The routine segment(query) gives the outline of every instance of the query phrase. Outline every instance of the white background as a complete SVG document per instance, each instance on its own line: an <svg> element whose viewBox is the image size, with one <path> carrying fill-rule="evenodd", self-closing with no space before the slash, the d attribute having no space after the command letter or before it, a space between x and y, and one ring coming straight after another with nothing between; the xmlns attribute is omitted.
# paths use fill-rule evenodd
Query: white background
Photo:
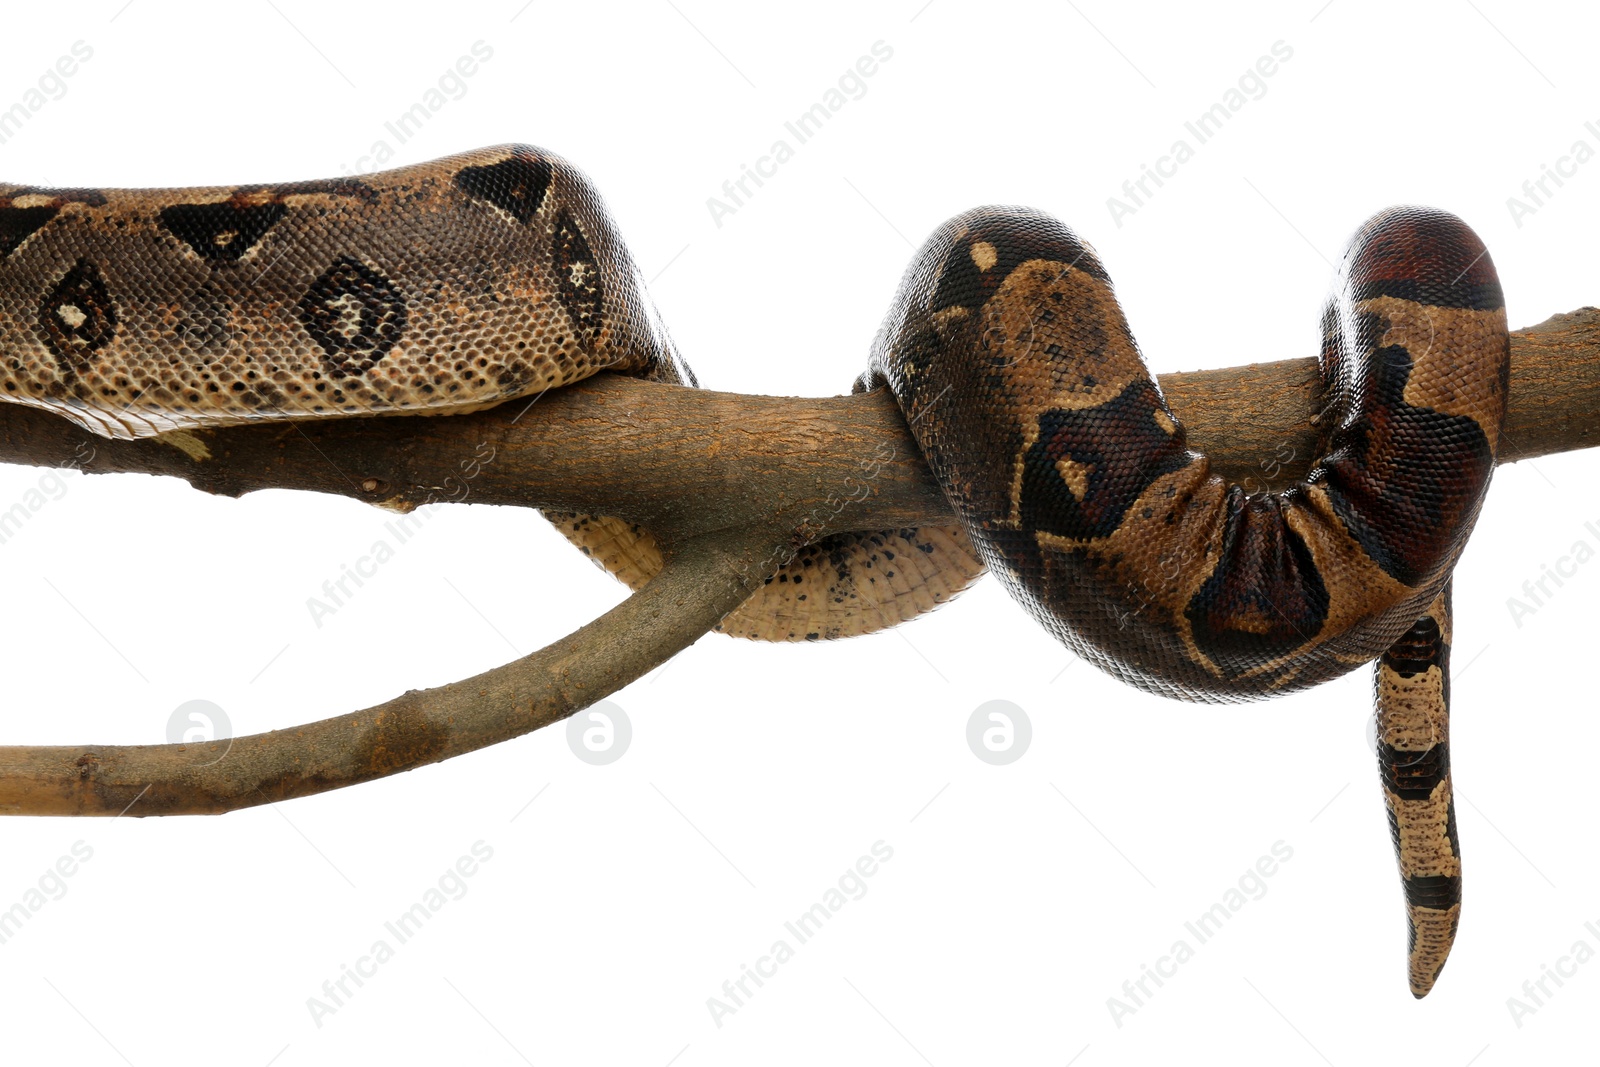
<svg viewBox="0 0 1600 1067"><path fill-rule="evenodd" d="M1455 746L1466 907L1455 954L1434 994L1419 1004L1406 991L1403 905L1365 726L1371 707L1365 670L1306 694L1240 708L1178 705L1122 687L1057 647L992 581L903 630L835 644L762 647L713 635L614 698L633 720L633 747L609 767L580 763L559 728L374 784L215 819L11 820L0 825L0 910L18 901L80 839L93 855L0 951L1 1054L19 1063L57 1054L79 1064L596 1063L1136 1064L1503 1064L1589 1060L1600 963L1585 964L1518 1026L1506 1002L1600 925L1592 684L1600 562L1590 562L1518 626L1506 603L1581 540L1600 548L1596 457L1583 451L1501 469L1457 578ZM374 141L479 39L494 55L395 157L396 165L513 139L552 148L585 168L605 195L683 352L709 387L822 396L847 390L915 244L943 218L983 202L1024 202L1057 213L1097 246L1157 372L1314 354L1318 308L1346 235L1383 205L1427 201L1464 215L1493 249L1516 327L1600 298L1591 240L1600 216L1600 161L1586 164L1519 226L1506 204L1600 120L1593 12L1512 2L1171 5L895 2L769 6L684 0L601 6L543 0L362 7L292 0L196 6L107 3L11 6L0 45L0 108L82 39L94 55L0 152L4 179L47 185L185 185L314 178L353 172ZM2 546L6 743L157 743L180 702L214 700L239 734L288 727L466 676L535 650L624 595L527 510L446 506L336 615L315 627L305 601L380 538L389 515L345 499L281 492L218 500L170 479L64 474L57 494ZM718 228L705 205L881 39L894 55L777 176ZM811 942L718 1027L706 1005L880 839L894 854ZM1137 213L1115 222L1106 204L1281 39L1293 56ZM308 1003L479 840L494 854L421 932L318 1025ZM964 741L968 715L990 699L1014 700L1032 717L1032 748L1006 768L980 763ZM1212 941L1200 946L1184 930L1280 840L1294 853ZM1119 1027L1106 1002L1182 937L1196 955ZM0 511L53 474L0 467Z"/></svg>

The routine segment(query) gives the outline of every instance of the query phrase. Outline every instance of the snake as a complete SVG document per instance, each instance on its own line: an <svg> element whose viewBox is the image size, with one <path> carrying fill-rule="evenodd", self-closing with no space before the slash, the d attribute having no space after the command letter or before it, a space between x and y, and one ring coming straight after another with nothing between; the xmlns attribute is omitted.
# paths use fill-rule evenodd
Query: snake
<svg viewBox="0 0 1600 1067"><path fill-rule="evenodd" d="M953 512L949 524L829 535L795 550L717 629L745 639L803 642L861 636L902 623L954 599L987 571L1066 648L1131 686L1169 698L1212 703L1274 698L1374 663L1379 773L1405 893L1410 991L1420 998L1433 987L1459 928L1461 873L1448 744L1451 576L1488 491L1509 390L1509 342L1502 291L1488 250L1462 219L1428 207L1392 207L1365 221L1349 240L1322 317L1317 455L1307 475L1287 489L1250 489L1228 481L1192 446L1132 335L1097 252L1058 219L1031 208L989 205L942 223L913 256L852 391L889 390ZM592 182L564 158L530 145L502 145L382 172L324 180L170 189L0 187L0 401L40 407L103 437L176 441L234 424L367 416L460 414L537 396L604 371L691 388L699 385L647 296L643 278ZM546 511L544 516L591 560L637 590L664 566L661 547L647 528L602 514ZM1218 319L1241 315L1249 299L1219 284Z"/></svg>

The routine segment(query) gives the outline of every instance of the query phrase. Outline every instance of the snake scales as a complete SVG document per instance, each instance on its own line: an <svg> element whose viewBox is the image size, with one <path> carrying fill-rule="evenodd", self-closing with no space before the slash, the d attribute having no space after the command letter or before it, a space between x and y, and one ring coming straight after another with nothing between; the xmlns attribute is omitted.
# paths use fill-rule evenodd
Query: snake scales
<svg viewBox="0 0 1600 1067"><path fill-rule="evenodd" d="M979 208L945 223L923 244L903 280L856 390L890 387L960 523L833 536L803 549L721 625L730 634L768 640L814 640L869 633L951 600L988 568L1052 634L1126 683L1174 698L1209 701L1262 698L1314 685L1375 659L1381 776L1406 893L1412 992L1426 994L1448 955L1460 912L1460 867L1448 755L1449 579L1487 490L1505 409L1510 350L1499 283L1484 246L1458 218L1422 208L1391 209L1366 222L1353 237L1325 315L1320 457L1302 483L1279 493L1249 493L1214 474L1168 407L1142 359L1095 252L1053 217L1021 208ZM502 146L360 178L231 187L154 190L0 188L0 398L53 411L103 436L142 437L260 420L467 412L607 371L696 385L647 299L639 274L592 185L570 164L535 147ZM660 569L662 557L648 531L604 516L546 513L568 539L634 588Z"/></svg>

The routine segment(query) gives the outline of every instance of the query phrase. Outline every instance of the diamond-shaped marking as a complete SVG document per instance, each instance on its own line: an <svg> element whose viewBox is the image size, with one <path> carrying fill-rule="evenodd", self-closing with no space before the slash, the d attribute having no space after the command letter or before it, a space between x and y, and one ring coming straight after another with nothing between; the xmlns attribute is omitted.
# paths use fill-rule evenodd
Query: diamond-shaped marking
<svg viewBox="0 0 1600 1067"><path fill-rule="evenodd" d="M86 369L92 355L111 341L115 334L118 322L116 311L102 277L94 264L81 258L45 297L39 308L39 322L43 341L57 357L64 371L71 375Z"/></svg>
<svg viewBox="0 0 1600 1067"><path fill-rule="evenodd" d="M340 377L366 372L394 347L406 328L407 314L404 298L385 276L347 255L338 259L314 282L298 306L300 321L327 356L331 376Z"/></svg>

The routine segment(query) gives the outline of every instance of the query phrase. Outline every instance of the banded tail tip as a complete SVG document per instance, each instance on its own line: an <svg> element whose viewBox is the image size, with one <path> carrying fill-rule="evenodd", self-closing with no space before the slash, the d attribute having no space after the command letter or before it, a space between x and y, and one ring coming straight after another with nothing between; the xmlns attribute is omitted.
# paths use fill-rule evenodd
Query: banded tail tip
<svg viewBox="0 0 1600 1067"><path fill-rule="evenodd" d="M1413 996L1420 1000L1430 993L1443 969L1453 945L1459 923L1460 907L1459 902L1447 909L1440 909L1412 906L1409 910L1412 943L1409 955L1409 984Z"/></svg>

